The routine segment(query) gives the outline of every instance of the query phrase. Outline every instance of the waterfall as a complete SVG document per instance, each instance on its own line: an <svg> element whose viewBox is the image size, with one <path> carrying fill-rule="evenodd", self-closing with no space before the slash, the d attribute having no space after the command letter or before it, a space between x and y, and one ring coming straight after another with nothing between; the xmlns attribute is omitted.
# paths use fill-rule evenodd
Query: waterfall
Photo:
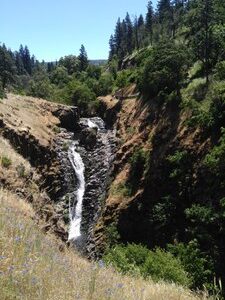
<svg viewBox="0 0 225 300"><path fill-rule="evenodd" d="M69 192L67 193L69 201L69 217L70 221L68 233L68 240L80 251L89 255L94 255L94 249L95 245L94 236L94 227L97 222L101 212L103 199L105 199L107 187L109 180L110 169L116 148L115 137L114 131L106 129L104 121L98 117L94 117L92 118L81 118L78 126L80 126L74 136L70 136L76 139L69 148L67 155L67 160L69 164L69 169L66 173L69 186ZM68 202L65 202L66 208L68 210Z"/></svg>
<svg viewBox="0 0 225 300"><path fill-rule="evenodd" d="M70 213L70 221L69 234L68 241L73 241L78 240L81 236L81 230L80 232L82 217L82 206L85 189L84 166L84 164L80 155L76 150L76 144L73 144L70 148L68 153L69 157L71 163L75 173L78 180L78 187L76 193L76 198L70 206L69 215Z"/></svg>

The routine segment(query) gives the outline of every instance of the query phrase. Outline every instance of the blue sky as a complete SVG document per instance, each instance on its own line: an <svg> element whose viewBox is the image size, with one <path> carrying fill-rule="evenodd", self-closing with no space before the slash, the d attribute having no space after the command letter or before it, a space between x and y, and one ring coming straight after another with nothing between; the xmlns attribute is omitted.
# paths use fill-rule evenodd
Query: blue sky
<svg viewBox="0 0 225 300"><path fill-rule="evenodd" d="M108 41L111 33L113 33L118 17L124 18L127 11L129 12L131 17L137 15L146 13L146 7L148 0L0 0L1 9L0 24L0 42L4 43L13 50L17 50L20 44L28 45L30 52L36 56L40 60L50 61L58 59L62 56L70 54L76 55L79 53L80 45L84 43L90 59L108 58Z"/></svg>

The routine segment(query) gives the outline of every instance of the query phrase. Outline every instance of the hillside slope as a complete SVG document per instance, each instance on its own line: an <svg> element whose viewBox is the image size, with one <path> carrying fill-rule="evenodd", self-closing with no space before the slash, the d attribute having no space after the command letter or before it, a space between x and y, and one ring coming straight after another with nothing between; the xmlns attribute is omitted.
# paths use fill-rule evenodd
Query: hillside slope
<svg viewBox="0 0 225 300"><path fill-rule="evenodd" d="M35 213L30 204L9 191L1 189L0 192L0 279L1 299L44 299L48 300L73 299L79 299L83 300L92 299L100 300L101 299L119 299L123 300L128 299L151 299L156 300L169 299L173 300L180 299L200 299L189 291L172 284L158 283L123 276L110 269L106 269L102 263L98 265L93 264L80 257L72 250L68 250L51 235L45 235L40 231L40 227L34 224L33 220Z"/></svg>

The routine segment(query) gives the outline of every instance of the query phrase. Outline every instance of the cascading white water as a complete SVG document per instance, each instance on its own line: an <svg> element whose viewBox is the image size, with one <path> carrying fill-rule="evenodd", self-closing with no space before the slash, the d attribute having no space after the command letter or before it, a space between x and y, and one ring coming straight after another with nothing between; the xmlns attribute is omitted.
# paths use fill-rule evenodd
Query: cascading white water
<svg viewBox="0 0 225 300"><path fill-rule="evenodd" d="M72 206L70 202L70 221L69 234L68 241L74 241L81 237L81 232L82 210L82 206L85 189L84 164L80 155L76 150L76 145L74 145L70 147L68 155L73 168L75 172L76 176L78 180L78 188L76 192L76 201L72 202Z"/></svg>

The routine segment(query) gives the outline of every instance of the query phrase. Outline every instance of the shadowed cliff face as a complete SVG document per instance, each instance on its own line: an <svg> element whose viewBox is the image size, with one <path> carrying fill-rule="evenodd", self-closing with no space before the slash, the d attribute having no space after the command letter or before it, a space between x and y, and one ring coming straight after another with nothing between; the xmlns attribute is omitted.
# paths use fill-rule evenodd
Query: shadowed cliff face
<svg viewBox="0 0 225 300"><path fill-rule="evenodd" d="M207 181L202 185L203 173L201 161L212 146L211 139L206 136L197 128L187 128L186 123L188 115L181 111L177 103L169 103L162 106L153 102L148 106L137 99L124 99L121 103L121 109L117 114L117 119L115 126L120 144L117 150L113 166L111 186L107 193L105 205L101 216L95 228L95 239L99 253L103 252L107 239L107 227L112 224L116 224L122 242L129 242L142 243L152 247L158 245L163 247L168 243L172 243L176 240L183 241L189 238L185 232L187 222L184 213L186 208L190 207L194 200L201 201ZM134 172L132 165L136 152L141 149L143 150L145 161L142 173L134 179L131 186L131 177ZM109 110L117 109L108 98L101 99ZM174 162L177 158L178 162Z"/></svg>

